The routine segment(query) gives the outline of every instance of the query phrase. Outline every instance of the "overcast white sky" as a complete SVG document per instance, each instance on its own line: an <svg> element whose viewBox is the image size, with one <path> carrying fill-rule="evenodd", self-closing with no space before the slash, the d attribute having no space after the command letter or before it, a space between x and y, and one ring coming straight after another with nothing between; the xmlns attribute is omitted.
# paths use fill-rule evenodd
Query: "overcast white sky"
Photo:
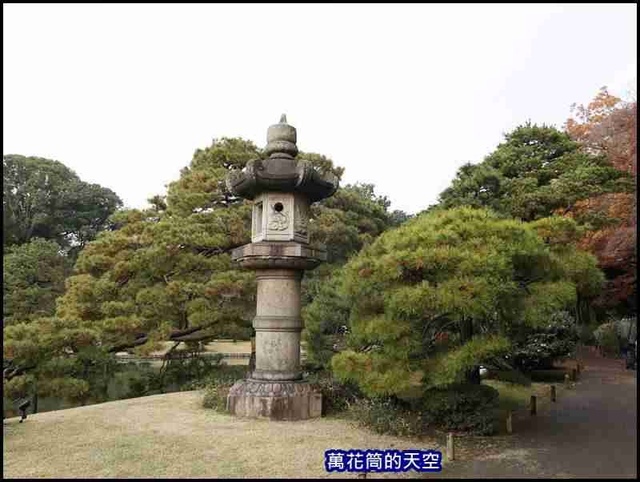
<svg viewBox="0 0 640 482"><path fill-rule="evenodd" d="M4 154L34 155L59 160L74 170L81 178L113 189L129 207L144 207L149 196L166 192L165 184L178 178L180 169L189 163L196 148L206 148L214 137L241 136L264 148L267 126L277 122L282 112L297 129L299 149L325 154L347 169L342 183L373 182L378 193L390 196L392 208L414 213L433 203L465 161L479 162L501 142L503 133L528 120L561 126L569 115L572 102L588 103L604 84L614 94L625 96L637 82L637 4L536 5L464 4L268 4L213 4L59 5L3 4L3 41Z"/></svg>

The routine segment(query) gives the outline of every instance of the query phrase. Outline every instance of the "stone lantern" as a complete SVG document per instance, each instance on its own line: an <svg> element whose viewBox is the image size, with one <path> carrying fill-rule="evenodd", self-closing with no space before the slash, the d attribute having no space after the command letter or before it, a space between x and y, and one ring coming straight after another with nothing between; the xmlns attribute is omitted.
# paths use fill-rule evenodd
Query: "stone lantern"
<svg viewBox="0 0 640 482"><path fill-rule="evenodd" d="M283 114L279 123L269 127L267 134L266 159L249 161L244 170L231 172L227 179L227 185L230 191L239 196L253 201L251 243L235 249L231 256L241 267L256 270L257 288L257 308L254 320L256 352L255 369L247 379L237 381L230 390L227 400L227 408L231 414L249 417L267 417L274 420L300 420L321 416L321 396L302 376L300 365L300 335L303 327L300 300L301 282L304 270L312 269L327 258L323 246L310 246L308 230L310 204L332 195L338 187L338 180L333 174L320 172L307 161L297 159L296 129L288 124Z"/></svg>

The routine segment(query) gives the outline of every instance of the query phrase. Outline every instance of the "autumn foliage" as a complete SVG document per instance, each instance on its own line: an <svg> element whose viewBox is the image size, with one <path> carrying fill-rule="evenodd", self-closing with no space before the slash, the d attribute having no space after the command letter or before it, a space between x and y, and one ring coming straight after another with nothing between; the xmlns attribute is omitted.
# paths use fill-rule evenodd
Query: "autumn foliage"
<svg viewBox="0 0 640 482"><path fill-rule="evenodd" d="M590 223L591 227L580 242L580 246L596 255L600 266L607 275L608 280L604 290L595 304L605 308L620 308L624 311L635 311L636 301L636 267L637 263L636 240L637 221L636 188L633 193L606 193L577 202L568 216ZM635 178L637 174L637 101L626 102L610 94L604 86L588 106L572 105L573 117L567 120L564 128L571 138L579 142L585 151L595 154L603 154L616 169L630 174Z"/></svg>
<svg viewBox="0 0 640 482"><path fill-rule="evenodd" d="M573 117L566 121L565 129L571 138L581 143L583 148L594 154L604 154L616 169L628 172L635 175L637 171L637 152L636 148L637 136L636 131L637 109L637 102L624 102L619 98L610 94L603 86L592 102L587 105L572 105Z"/></svg>

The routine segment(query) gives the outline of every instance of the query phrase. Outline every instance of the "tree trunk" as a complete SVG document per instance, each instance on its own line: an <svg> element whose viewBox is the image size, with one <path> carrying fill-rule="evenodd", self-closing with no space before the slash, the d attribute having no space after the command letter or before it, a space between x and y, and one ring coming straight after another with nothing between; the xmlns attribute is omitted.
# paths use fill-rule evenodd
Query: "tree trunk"
<svg viewBox="0 0 640 482"><path fill-rule="evenodd" d="M468 318L463 318L461 322L461 341L463 344L467 342L472 338L474 333L472 319ZM481 384L480 371L480 365L476 365L467 370L465 377L465 382L472 384Z"/></svg>
<svg viewBox="0 0 640 482"><path fill-rule="evenodd" d="M88 372L89 368L88 363L89 362L85 361L83 363L83 380L87 380L88 378ZM88 395L83 396L82 401L82 406L85 406L90 396L90 391Z"/></svg>
<svg viewBox="0 0 640 482"><path fill-rule="evenodd" d="M477 385L481 384L480 370L480 366L476 365L467 372L467 374L466 379L468 383Z"/></svg>
<svg viewBox="0 0 640 482"><path fill-rule="evenodd" d="M31 413L35 414L38 413L38 395L37 388L36 386L33 397L33 412Z"/></svg>
<svg viewBox="0 0 640 482"><path fill-rule="evenodd" d="M103 380L102 387L103 397L106 402L109 398L108 394L109 380L110 376L109 365L109 361L106 361L103 366Z"/></svg>
<svg viewBox="0 0 640 482"><path fill-rule="evenodd" d="M472 320L468 318L462 318L460 325L461 340L462 344L468 342L473 336L473 327Z"/></svg>
<svg viewBox="0 0 640 482"><path fill-rule="evenodd" d="M165 386L164 385L164 378L170 362L173 351L179 346L181 342L177 341L164 355L162 365L160 369L159 375L160 393L164 393Z"/></svg>

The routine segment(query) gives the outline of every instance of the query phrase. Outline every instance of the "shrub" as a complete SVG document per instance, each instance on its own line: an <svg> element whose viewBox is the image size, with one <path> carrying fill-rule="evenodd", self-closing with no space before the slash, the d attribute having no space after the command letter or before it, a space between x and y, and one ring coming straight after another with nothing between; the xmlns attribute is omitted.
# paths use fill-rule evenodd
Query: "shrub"
<svg viewBox="0 0 640 482"><path fill-rule="evenodd" d="M322 415L329 415L344 412L362 395L356 384L352 382L342 382L334 378L330 372L326 371L310 374L306 379L315 385L322 395Z"/></svg>
<svg viewBox="0 0 640 482"><path fill-rule="evenodd" d="M247 367L239 365L220 365L213 369L205 379L191 384L193 389L199 389L204 388L205 392L203 400L203 407L213 409L217 411L226 411L226 403L229 390L237 380L243 379L246 375Z"/></svg>
<svg viewBox="0 0 640 482"><path fill-rule="evenodd" d="M488 385L457 384L444 388L439 388L427 390L423 397L421 405L425 422L437 425L444 429L465 431L476 434L489 435L495 432L494 420L495 414L498 409L498 391Z"/></svg>
<svg viewBox="0 0 640 482"><path fill-rule="evenodd" d="M594 334L594 330L592 326L587 325L583 325L578 328L578 332L579 340L582 344L587 345L595 345L596 341Z"/></svg>
<svg viewBox="0 0 640 482"><path fill-rule="evenodd" d="M594 336L599 347L603 350L606 355L612 356L616 356L620 354L621 345L614 322L608 322L600 325L594 332Z"/></svg>
<svg viewBox="0 0 640 482"><path fill-rule="evenodd" d="M511 355L515 366L524 372L536 369L551 369L554 361L565 356L569 356L574 350L579 337L573 317L566 312L559 312L554 315L547 326L530 331L515 344L515 348Z"/></svg>
<svg viewBox="0 0 640 482"><path fill-rule="evenodd" d="M149 388L148 380L142 377L136 377L129 379L129 391L126 398L132 398L141 397L148 394Z"/></svg>
<svg viewBox="0 0 640 482"><path fill-rule="evenodd" d="M222 354L204 354L201 349L190 351L180 351L173 353L167 362L164 373L161 378L162 387L175 386L182 390L186 389L199 381L205 379L217 370L221 363L223 356Z"/></svg>
<svg viewBox="0 0 640 482"><path fill-rule="evenodd" d="M629 318L624 318L614 321L616 332L623 346L634 343L637 338L637 321L636 317L627 317Z"/></svg>
<svg viewBox="0 0 640 482"><path fill-rule="evenodd" d="M35 381L35 376L28 374L24 376L15 377L9 380L3 378L3 395L8 398L14 399L18 399L26 397L32 392Z"/></svg>
<svg viewBox="0 0 640 482"><path fill-rule="evenodd" d="M205 377L189 381L182 385L182 390L190 390L205 389L213 384L226 382L233 384L233 382L246 377L247 373L247 367L242 365L219 365L213 369Z"/></svg>
<svg viewBox="0 0 640 482"><path fill-rule="evenodd" d="M138 365L135 363L130 363L118 368L110 379L107 389L107 398L110 400L125 399L145 396L161 392L158 388L157 371L149 366Z"/></svg>
<svg viewBox="0 0 640 482"><path fill-rule="evenodd" d="M426 430L427 424L424 415L417 411L410 410L396 399L392 398L368 398L362 397L355 400L349 407L349 415L362 426L370 429L377 433L400 436L418 436Z"/></svg>
<svg viewBox="0 0 640 482"><path fill-rule="evenodd" d="M203 401L203 407L216 410L217 411L226 411L227 396L231 387L236 382L228 380L218 380L220 381L211 382L205 390Z"/></svg>
<svg viewBox="0 0 640 482"><path fill-rule="evenodd" d="M622 350L626 350L630 344L634 343L637 337L637 320L634 316L611 321L600 325L594 332L594 337L598 346L603 350L606 355L613 356L618 356Z"/></svg>

